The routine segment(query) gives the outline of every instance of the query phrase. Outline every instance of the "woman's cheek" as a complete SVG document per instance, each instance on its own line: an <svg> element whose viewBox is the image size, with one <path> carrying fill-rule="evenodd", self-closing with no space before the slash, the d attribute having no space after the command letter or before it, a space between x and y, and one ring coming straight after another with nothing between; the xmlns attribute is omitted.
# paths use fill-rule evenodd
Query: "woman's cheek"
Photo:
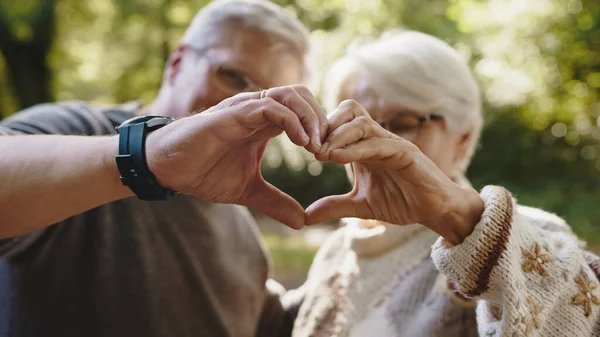
<svg viewBox="0 0 600 337"><path fill-rule="evenodd" d="M455 148L454 143L449 139L445 139L443 136L436 132L421 138L419 144L416 144L424 154L430 158L446 175L450 176L452 173L452 165Z"/></svg>

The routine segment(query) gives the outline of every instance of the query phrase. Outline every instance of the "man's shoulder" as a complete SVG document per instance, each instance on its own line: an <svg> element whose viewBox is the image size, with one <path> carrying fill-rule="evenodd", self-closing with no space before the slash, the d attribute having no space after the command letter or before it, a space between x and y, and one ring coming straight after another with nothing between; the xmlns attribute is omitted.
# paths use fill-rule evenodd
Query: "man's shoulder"
<svg viewBox="0 0 600 337"><path fill-rule="evenodd" d="M15 133L28 134L59 134L82 135L93 135L110 134L114 133L114 127L120 124L127 119L133 117L135 111L141 106L135 102L131 102L119 105L103 106L94 105L90 103L82 101L62 101L60 102L39 104L21 111L1 122L0 126L10 130Z"/></svg>

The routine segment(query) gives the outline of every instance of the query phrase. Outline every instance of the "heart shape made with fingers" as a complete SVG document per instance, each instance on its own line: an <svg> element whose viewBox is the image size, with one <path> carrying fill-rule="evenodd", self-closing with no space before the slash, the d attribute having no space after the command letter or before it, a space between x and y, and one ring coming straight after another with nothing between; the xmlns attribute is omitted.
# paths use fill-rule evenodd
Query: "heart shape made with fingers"
<svg viewBox="0 0 600 337"><path fill-rule="evenodd" d="M412 143L386 130L370 117L367 111L355 101L344 101L329 118L327 131L322 148L316 149L307 148L320 161L330 161L350 167L353 188L348 194L328 196L316 201L305 210L305 225L349 217L378 220L399 225L415 223L421 223L434 229L459 195L465 195L459 186L449 178L424 154Z"/></svg>
<svg viewBox="0 0 600 337"><path fill-rule="evenodd" d="M409 223L413 220L412 211L394 212L387 206L407 204L400 186L407 184L399 173L412 165L414 156L420 153L416 146L387 131L371 118L362 106L354 101L346 101L330 116L323 146L319 147L305 146L306 149L314 154L316 159L323 162L330 161L350 167L354 177L352 190L348 194L323 197L316 201L305 210L305 226L346 217L375 218L400 224ZM268 184L289 208L291 204L291 197ZM295 213L299 211L300 205L294 200ZM272 201L274 207L282 207L276 202ZM286 223L285 215L278 215ZM262 182L262 174L258 173Z"/></svg>
<svg viewBox="0 0 600 337"><path fill-rule="evenodd" d="M195 116L179 120L153 132L146 141L155 152L148 155L149 165L162 185L203 200L221 203L235 203L253 208L293 228L297 228L319 222L347 217L374 219L397 224L407 224L435 218L447 208L448 190L452 190L451 181L413 144L389 132L372 119L361 105L352 100L342 102L328 119L309 90L301 86L271 88L262 92L238 94ZM260 166L267 143L283 132L296 144L314 154L317 160L352 165L355 178L352 191L345 195L329 196L318 200L305 210L295 199L265 181Z"/></svg>

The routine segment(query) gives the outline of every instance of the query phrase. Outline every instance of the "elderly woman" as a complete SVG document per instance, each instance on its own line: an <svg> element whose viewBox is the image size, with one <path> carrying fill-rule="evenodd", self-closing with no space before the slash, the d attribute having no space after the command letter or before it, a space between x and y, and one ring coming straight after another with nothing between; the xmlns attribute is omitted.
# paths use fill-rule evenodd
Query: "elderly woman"
<svg viewBox="0 0 600 337"><path fill-rule="evenodd" d="M459 54L444 42L422 33L406 31L387 36L351 51L332 68L326 100L330 107L342 102L330 117L328 135L317 158L347 165L354 188L348 195L326 197L307 208L308 224L345 217L346 226L338 230L318 252L302 290L305 294L295 325L293 336L399 337L404 336L588 336L599 333L600 302L597 291L599 259L583 250L567 225L555 215L517 205L511 194L503 187L487 186L478 194L463 177L476 145L482 123L480 95L474 78Z"/></svg>

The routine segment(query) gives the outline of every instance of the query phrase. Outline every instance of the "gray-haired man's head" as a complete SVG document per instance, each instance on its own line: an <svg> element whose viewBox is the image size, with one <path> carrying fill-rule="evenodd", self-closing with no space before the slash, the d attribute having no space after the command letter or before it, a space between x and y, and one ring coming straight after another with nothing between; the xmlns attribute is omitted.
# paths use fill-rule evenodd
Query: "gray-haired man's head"
<svg viewBox="0 0 600 337"><path fill-rule="evenodd" d="M302 23L278 5L265 0L218 0L210 3L199 11L186 31L177 50L173 52L166 66L160 94L153 105L154 113L179 117L192 111L208 108L231 96L243 91L254 91L270 87L302 83L306 74L305 60L309 47L309 33Z"/></svg>

